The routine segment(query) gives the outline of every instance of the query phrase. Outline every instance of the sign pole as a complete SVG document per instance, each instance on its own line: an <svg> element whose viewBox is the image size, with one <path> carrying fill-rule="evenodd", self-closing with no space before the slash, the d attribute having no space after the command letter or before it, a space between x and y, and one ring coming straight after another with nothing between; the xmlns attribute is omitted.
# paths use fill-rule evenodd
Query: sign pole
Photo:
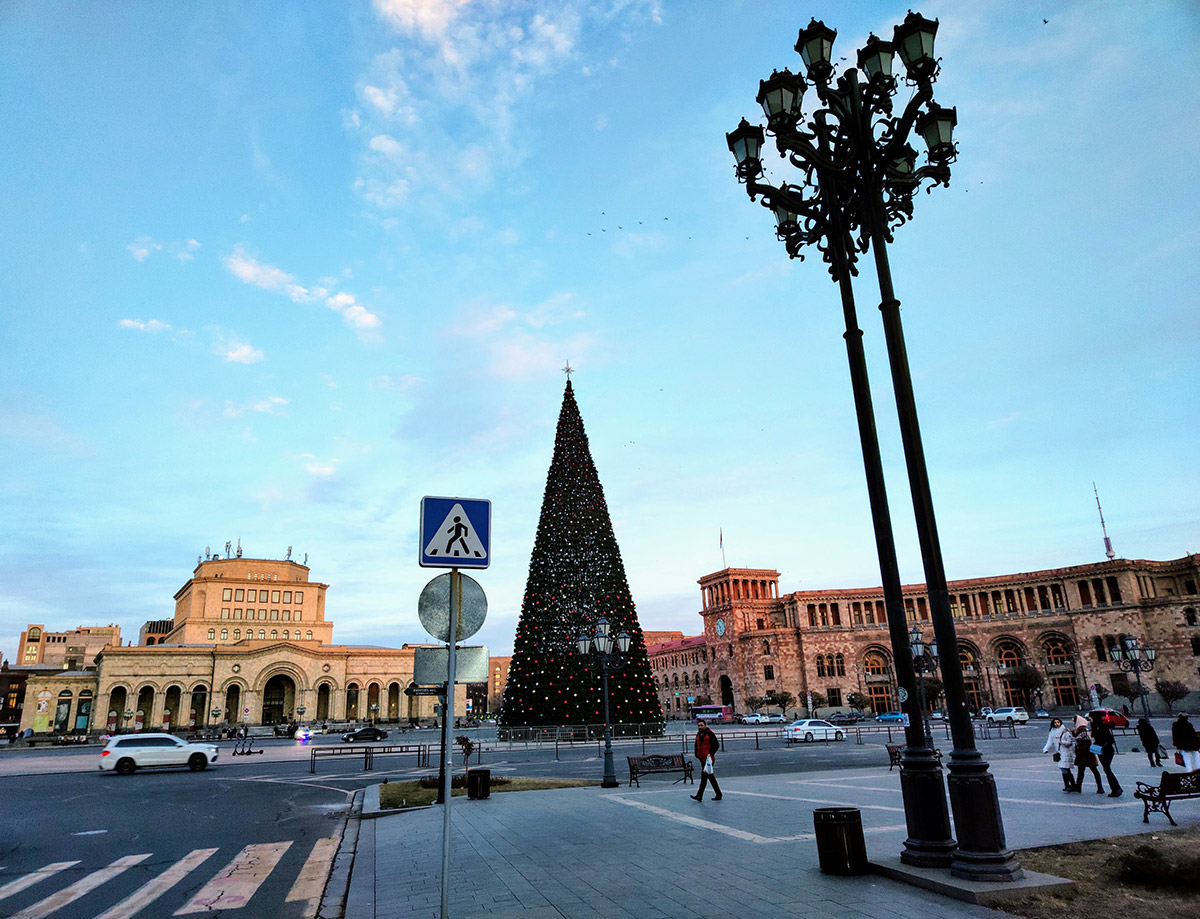
<svg viewBox="0 0 1200 919"><path fill-rule="evenodd" d="M442 707L443 722L442 741L443 789L444 803L441 902L441 919L449 919L448 903L450 876L451 807L452 795L452 760L449 756L449 722L454 709L456 654L462 598L462 580L459 568L451 568L450 613L446 694Z"/></svg>

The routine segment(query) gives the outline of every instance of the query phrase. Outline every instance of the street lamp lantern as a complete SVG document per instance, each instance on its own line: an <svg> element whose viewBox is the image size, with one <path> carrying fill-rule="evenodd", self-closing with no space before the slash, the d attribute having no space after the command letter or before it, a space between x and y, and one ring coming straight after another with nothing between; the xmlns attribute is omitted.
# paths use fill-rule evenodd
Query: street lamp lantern
<svg viewBox="0 0 1200 919"><path fill-rule="evenodd" d="M832 71L831 60L832 45L837 34L836 30L830 29L824 23L813 18L808 26L800 31L795 49L800 55L810 78L819 82L827 80Z"/></svg>
<svg viewBox="0 0 1200 919"><path fill-rule="evenodd" d="M923 634L919 626L914 626L909 634L909 642L912 655L915 659L924 657L925 647L923 640Z"/></svg>
<svg viewBox="0 0 1200 919"><path fill-rule="evenodd" d="M736 129L726 135L729 148L734 155L737 163L739 177L744 179L756 177L761 171L760 153L764 140L764 130L759 125L750 125L744 117Z"/></svg>
<svg viewBox="0 0 1200 919"><path fill-rule="evenodd" d="M857 58L859 67L866 73L871 82L892 80L892 68L895 49L894 43L882 40L873 34L870 34L864 47L858 51Z"/></svg>
<svg viewBox="0 0 1200 919"><path fill-rule="evenodd" d="M1141 646L1135 637L1125 634L1118 645L1110 649L1110 657L1122 672L1135 674L1144 715L1149 720L1150 714L1146 697L1147 693L1142 682L1141 673L1153 671L1156 654L1156 648Z"/></svg>
<svg viewBox="0 0 1200 919"><path fill-rule="evenodd" d="M902 24L894 27L893 40L910 78L920 80L932 78L936 70L937 64L934 54L934 41L938 26L938 20L928 20L920 14L910 11Z"/></svg>
<svg viewBox="0 0 1200 919"><path fill-rule="evenodd" d="M775 70L768 80L760 81L760 88L757 99L768 119L768 123L781 119L794 118L798 114L806 85L802 77L786 68L782 71Z"/></svg>
<svg viewBox="0 0 1200 919"><path fill-rule="evenodd" d="M927 111L917 118L915 128L925 139L931 161L943 164L951 162L955 158L956 150L952 140L953 129L957 124L956 108L945 108L931 103Z"/></svg>

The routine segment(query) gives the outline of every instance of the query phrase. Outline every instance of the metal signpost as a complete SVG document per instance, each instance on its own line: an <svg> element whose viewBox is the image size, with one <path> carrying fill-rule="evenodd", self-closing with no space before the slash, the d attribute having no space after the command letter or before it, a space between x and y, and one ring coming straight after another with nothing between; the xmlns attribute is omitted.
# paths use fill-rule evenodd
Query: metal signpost
<svg viewBox="0 0 1200 919"><path fill-rule="evenodd" d="M456 646L459 641L472 635L482 626L486 613L486 597L477 583L461 574L459 567L487 568L490 563L491 504L488 500L432 497L426 496L421 503L419 564L424 567L449 567L452 571L431 580L422 591L418 611L422 624L433 638L447 642L445 695L442 700L442 740L441 747L442 791L444 813L441 900L441 918L448 919L451 819L451 792L452 770L448 768L449 724L453 710L456 675ZM448 610L448 618L442 619L441 610ZM464 617L464 598L468 612Z"/></svg>

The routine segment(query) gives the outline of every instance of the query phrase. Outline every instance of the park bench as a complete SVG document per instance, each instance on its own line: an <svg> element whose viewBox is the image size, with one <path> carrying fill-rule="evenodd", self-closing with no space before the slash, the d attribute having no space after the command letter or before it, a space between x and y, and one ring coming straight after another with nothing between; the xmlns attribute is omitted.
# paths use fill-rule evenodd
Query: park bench
<svg viewBox="0 0 1200 919"><path fill-rule="evenodd" d="M899 744L886 744L885 746L889 756L889 772L895 767L901 765L902 759L903 745ZM942 757L942 753L939 749L934 749L934 756L940 765Z"/></svg>
<svg viewBox="0 0 1200 919"><path fill-rule="evenodd" d="M639 777L645 774L682 772L681 777L674 782L689 781L694 782L693 772L695 767L690 760L686 760L681 752L675 754L649 754L641 756L627 756L630 775L629 785L636 783L640 787Z"/></svg>
<svg viewBox="0 0 1200 919"><path fill-rule="evenodd" d="M1137 782L1134 796L1144 801L1144 811L1143 822L1148 823L1149 812L1160 812L1166 815L1172 826L1178 826L1170 814L1170 805L1172 801L1183 799L1200 798L1200 771L1185 773L1175 773L1164 771L1158 786Z"/></svg>

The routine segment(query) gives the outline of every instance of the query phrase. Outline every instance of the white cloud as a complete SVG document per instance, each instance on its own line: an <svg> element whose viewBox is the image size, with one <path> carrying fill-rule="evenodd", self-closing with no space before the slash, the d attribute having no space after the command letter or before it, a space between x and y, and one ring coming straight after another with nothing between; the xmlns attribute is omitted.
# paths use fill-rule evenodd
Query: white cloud
<svg viewBox="0 0 1200 919"><path fill-rule="evenodd" d="M313 454L306 454L302 457L305 461L304 470L315 477L322 478L332 476L337 470L337 464L341 461L335 457L327 461L318 460Z"/></svg>
<svg viewBox="0 0 1200 919"><path fill-rule="evenodd" d="M163 247L161 243L156 242L150 238L145 236L141 236L136 240L126 245L125 247L138 262L143 262L154 252L161 251Z"/></svg>
<svg viewBox="0 0 1200 919"><path fill-rule="evenodd" d="M195 239L189 239L176 254L176 258L182 261L189 262L194 260L194 252L201 248L201 244Z"/></svg>
<svg viewBox="0 0 1200 919"><path fill-rule="evenodd" d="M284 414L283 410L290 400L279 396L271 396L248 403L238 405L229 400L225 401L224 412L225 417L232 418L239 417L247 413L256 413L274 415Z"/></svg>
<svg viewBox="0 0 1200 919"><path fill-rule="evenodd" d="M122 328L134 329L145 332L152 333L166 331L171 329L170 325L155 319L144 321L136 319L121 319L118 324Z"/></svg>
<svg viewBox="0 0 1200 919"><path fill-rule="evenodd" d="M296 302L308 302L311 298L310 291L296 283L292 275L276 267L262 263L245 253L241 247L237 247L233 253L225 259L224 264L229 271L244 282L270 291L283 293Z"/></svg>
<svg viewBox="0 0 1200 919"><path fill-rule="evenodd" d="M457 17L459 9L468 5L469 0L375 0L375 6L384 17L398 28L408 32L421 32L426 38L444 35L448 27Z"/></svg>
<svg viewBox="0 0 1200 919"><path fill-rule="evenodd" d="M263 360L264 356L263 352L248 344L235 341L217 342L213 348L214 352L222 357L228 362L247 364L252 364Z"/></svg>

